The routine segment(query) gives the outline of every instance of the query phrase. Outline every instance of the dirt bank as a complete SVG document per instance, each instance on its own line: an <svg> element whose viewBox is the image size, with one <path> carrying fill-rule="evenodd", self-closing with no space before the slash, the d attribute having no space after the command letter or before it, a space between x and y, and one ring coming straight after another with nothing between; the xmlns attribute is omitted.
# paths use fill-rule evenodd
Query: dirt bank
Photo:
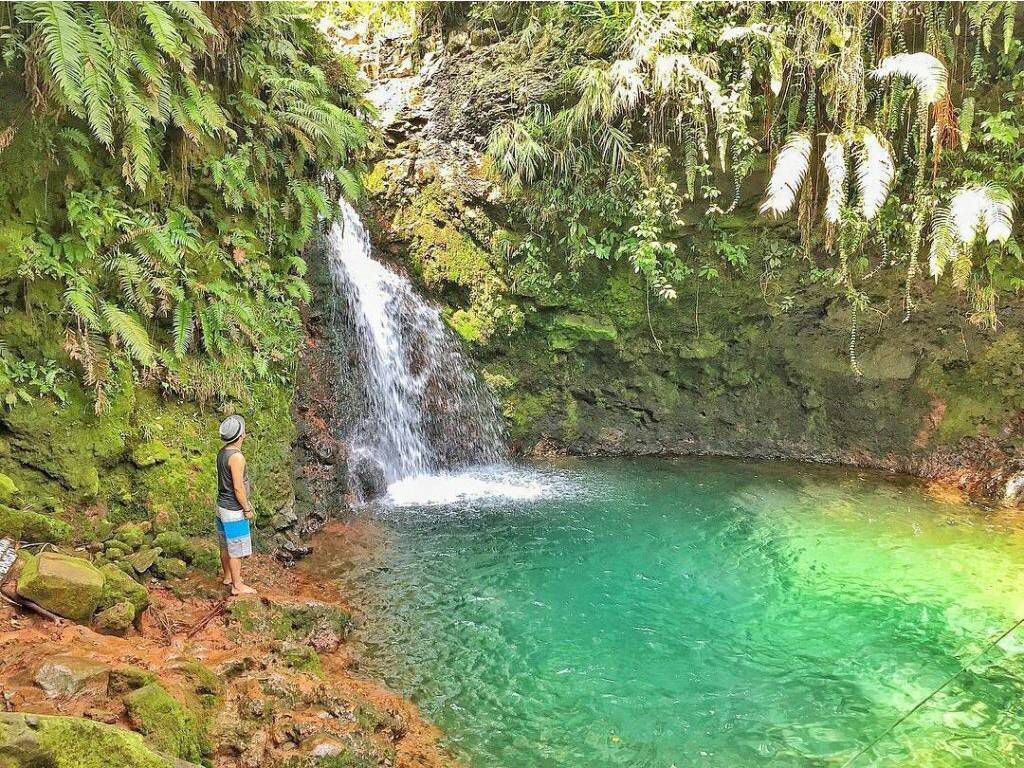
<svg viewBox="0 0 1024 768"><path fill-rule="evenodd" d="M192 574L181 581L151 586L152 606L144 615L139 629L126 638L104 636L68 621L62 625L0 605L0 690L5 711L86 718L142 732L149 745L174 758L177 731L195 729L198 761L218 768L335 765L340 754L351 760L344 765L422 768L455 764L439 745L439 731L427 723L412 704L357 674L357 662L344 641L353 615L344 595L330 581L318 577L314 562L289 570L268 556L253 557L250 582L260 590L259 598L229 600L216 578ZM166 717L149 720L138 702L140 690L155 691L154 684L181 705L181 722L175 725ZM367 540L368 533L335 522L314 540ZM46 670L56 664L71 667L72 674L48 680ZM159 726L171 724L172 733L162 732Z"/></svg>

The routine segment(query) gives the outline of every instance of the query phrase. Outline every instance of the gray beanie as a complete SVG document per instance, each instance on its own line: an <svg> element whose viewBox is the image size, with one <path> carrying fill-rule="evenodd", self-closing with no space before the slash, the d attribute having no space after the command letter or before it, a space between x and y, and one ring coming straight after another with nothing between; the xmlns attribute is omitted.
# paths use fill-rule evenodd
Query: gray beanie
<svg viewBox="0 0 1024 768"><path fill-rule="evenodd" d="M226 443L232 442L239 438L245 431L245 423L243 417L236 415L232 415L223 420L220 425L219 430L220 438Z"/></svg>

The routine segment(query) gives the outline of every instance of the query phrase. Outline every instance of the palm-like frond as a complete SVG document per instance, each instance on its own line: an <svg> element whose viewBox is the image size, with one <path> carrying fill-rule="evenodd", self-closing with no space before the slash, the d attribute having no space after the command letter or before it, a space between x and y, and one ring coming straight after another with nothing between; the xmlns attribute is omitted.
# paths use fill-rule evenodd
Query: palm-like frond
<svg viewBox="0 0 1024 768"><path fill-rule="evenodd" d="M874 133L865 129L860 134L860 149L857 153L855 182L861 201L861 210L864 218L870 221L876 216L888 197L895 175L895 168L891 153L886 144Z"/></svg>
<svg viewBox="0 0 1024 768"><path fill-rule="evenodd" d="M883 59L870 74L877 79L888 79L892 77L900 77L909 79L917 90L920 98L927 104L934 104L946 95L948 88L948 75L945 65L929 53L919 52L914 54L906 53L896 54Z"/></svg>
<svg viewBox="0 0 1024 768"><path fill-rule="evenodd" d="M840 222L841 210L846 198L847 163L845 142L842 137L830 133L826 138L826 145L822 156L822 160L828 179L828 191L824 214L825 220L832 225Z"/></svg>
<svg viewBox="0 0 1024 768"><path fill-rule="evenodd" d="M103 302L101 308L102 314L110 332L124 347L135 360L144 366L150 367L156 362L156 350L144 326L134 314L126 312L113 304L108 302Z"/></svg>
<svg viewBox="0 0 1024 768"><path fill-rule="evenodd" d="M929 263L931 275L936 279L942 275L948 263L954 262L954 284L961 289L965 287L971 266L971 254L980 230L984 228L985 239L988 243L1005 242L1011 235L1013 219L1013 200L1006 190L991 184L975 184L961 187L953 194L948 205L935 212L932 224L932 238Z"/></svg>
<svg viewBox="0 0 1024 768"><path fill-rule="evenodd" d="M790 209L795 201L797 193L807 173L812 146L810 137L804 132L795 132L789 136L783 148L779 153L769 182L765 200L760 207L760 212L781 215Z"/></svg>

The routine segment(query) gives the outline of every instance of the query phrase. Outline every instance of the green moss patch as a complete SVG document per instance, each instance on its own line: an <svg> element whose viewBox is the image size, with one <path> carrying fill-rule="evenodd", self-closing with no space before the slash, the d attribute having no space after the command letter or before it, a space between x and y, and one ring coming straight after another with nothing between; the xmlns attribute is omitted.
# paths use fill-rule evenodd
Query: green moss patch
<svg viewBox="0 0 1024 768"><path fill-rule="evenodd" d="M71 526L65 522L51 516L24 510L16 510L0 504L0 535L11 537L18 540L36 543L44 542L51 543L65 543L71 541L73 534Z"/></svg>
<svg viewBox="0 0 1024 768"><path fill-rule="evenodd" d="M212 751L200 718L170 695L160 684L154 682L143 686L129 694L124 699L132 725L158 750L182 759L198 762Z"/></svg>
<svg viewBox="0 0 1024 768"><path fill-rule="evenodd" d="M175 768L172 760L153 751L139 735L124 729L80 718L6 713L0 712L0 766L29 766L41 768Z"/></svg>

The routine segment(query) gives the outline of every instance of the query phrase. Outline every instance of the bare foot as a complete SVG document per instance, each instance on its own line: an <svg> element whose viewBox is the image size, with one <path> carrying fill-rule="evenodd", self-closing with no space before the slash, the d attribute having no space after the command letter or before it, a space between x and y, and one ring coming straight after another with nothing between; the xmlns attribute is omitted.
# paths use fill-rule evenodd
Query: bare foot
<svg viewBox="0 0 1024 768"><path fill-rule="evenodd" d="M232 586L232 581L230 577L226 577L226 578L222 580L222 584L226 586Z"/></svg>
<svg viewBox="0 0 1024 768"><path fill-rule="evenodd" d="M233 596L252 594L256 594L257 590L247 585L242 584L238 586L233 586L231 592Z"/></svg>

